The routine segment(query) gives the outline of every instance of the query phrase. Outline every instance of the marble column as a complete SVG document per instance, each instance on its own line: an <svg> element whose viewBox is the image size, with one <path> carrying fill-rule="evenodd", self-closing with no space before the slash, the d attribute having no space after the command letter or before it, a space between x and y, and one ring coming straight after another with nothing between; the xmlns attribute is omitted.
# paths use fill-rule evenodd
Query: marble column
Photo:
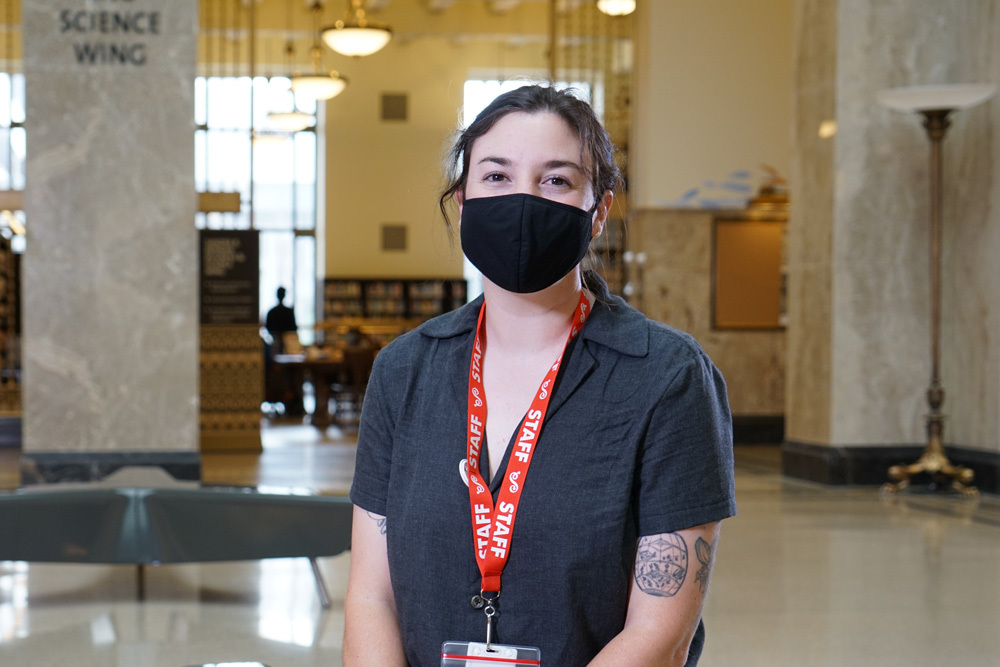
<svg viewBox="0 0 1000 667"><path fill-rule="evenodd" d="M927 84L996 81L1000 19L994 0L942 3L935 0L800 0L797 5L792 214L789 231L789 308L785 472L828 482L873 483L884 480L886 466L915 458L925 442L926 389L930 375L930 328L928 142L919 118L879 107L874 95L883 88ZM995 476L1000 463L1000 427L995 406L1000 402L1000 342L995 333L1000 315L1000 269L994 259L1000 251L1000 181L993 176L998 160L997 101L956 114L944 146L944 227L942 376L946 394L946 443L958 451L955 460L980 461L984 474ZM836 135L823 139L818 131L824 121L836 122Z"/></svg>
<svg viewBox="0 0 1000 667"><path fill-rule="evenodd" d="M181 478L199 478L198 417L197 238L195 228L193 85L196 64L197 0L29 0L24 0L23 25L28 147L25 204L28 232L23 285L24 359L24 441L22 475L23 483L97 479L124 465L161 466Z"/></svg>

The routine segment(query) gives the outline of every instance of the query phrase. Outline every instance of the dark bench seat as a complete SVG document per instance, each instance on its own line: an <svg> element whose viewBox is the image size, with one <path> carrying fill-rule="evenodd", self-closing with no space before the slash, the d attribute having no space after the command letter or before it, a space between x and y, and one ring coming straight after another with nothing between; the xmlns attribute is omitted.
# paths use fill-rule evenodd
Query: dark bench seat
<svg viewBox="0 0 1000 667"><path fill-rule="evenodd" d="M345 497L261 492L251 489L227 487L169 488L75 488L69 489L36 488L0 493L0 560L58 563L134 564L139 566L139 597L144 597L143 566L177 563L309 557L324 608L330 604L315 558L337 555L350 548L352 505Z"/></svg>

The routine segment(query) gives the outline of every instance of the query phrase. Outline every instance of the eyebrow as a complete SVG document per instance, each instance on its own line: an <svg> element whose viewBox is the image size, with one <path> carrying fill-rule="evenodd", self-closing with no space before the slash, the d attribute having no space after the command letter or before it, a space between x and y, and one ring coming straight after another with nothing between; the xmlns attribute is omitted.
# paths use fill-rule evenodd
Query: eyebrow
<svg viewBox="0 0 1000 667"><path fill-rule="evenodd" d="M580 165L575 162L568 160L561 160L557 159L548 161L543 166L547 169L570 168L584 174L584 171ZM479 164L488 163L493 163L502 166L510 166L511 162L509 159L497 156L488 156L480 159Z"/></svg>

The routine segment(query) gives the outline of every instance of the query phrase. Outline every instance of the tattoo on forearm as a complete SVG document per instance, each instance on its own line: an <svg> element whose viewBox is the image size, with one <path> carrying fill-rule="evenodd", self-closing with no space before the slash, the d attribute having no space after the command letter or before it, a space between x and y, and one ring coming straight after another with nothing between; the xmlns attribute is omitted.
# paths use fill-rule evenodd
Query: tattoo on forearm
<svg viewBox="0 0 1000 667"><path fill-rule="evenodd" d="M386 517L381 516L371 512L366 512L369 517L378 525L381 535L385 536L387 532L386 521Z"/></svg>
<svg viewBox="0 0 1000 667"><path fill-rule="evenodd" d="M706 593L708 587L715 550L715 544L710 544L700 537L696 540L695 549L696 557L701 565L696 574L695 581L700 585L702 593Z"/></svg>
<svg viewBox="0 0 1000 667"><path fill-rule="evenodd" d="M685 541L679 533L668 533L659 535L642 537L639 541L634 572L635 582L642 591L650 595L662 597L673 597L679 592L685 580L688 568L688 549Z"/></svg>

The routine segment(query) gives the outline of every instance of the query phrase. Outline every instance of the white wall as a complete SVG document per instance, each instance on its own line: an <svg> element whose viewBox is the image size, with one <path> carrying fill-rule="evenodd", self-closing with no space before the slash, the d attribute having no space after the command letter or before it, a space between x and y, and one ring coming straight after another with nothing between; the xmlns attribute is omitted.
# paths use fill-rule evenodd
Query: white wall
<svg viewBox="0 0 1000 667"><path fill-rule="evenodd" d="M770 164L787 177L791 152L791 123L793 0L648 0L639 4L633 138L631 142L632 205L641 209L701 205L704 200L746 199L750 193L727 189L722 185L728 181L755 191L765 175L760 165ZM750 171L748 179L731 176L737 171Z"/></svg>
<svg viewBox="0 0 1000 667"><path fill-rule="evenodd" d="M497 61L498 44L482 40L463 44L439 38L424 38L402 43L351 63L351 83L347 90L327 104L327 182L326 275L331 276L385 276L389 277L462 276L462 257L456 236L452 245L436 201L444 182L443 167L448 141L459 125L464 83L471 71L478 75ZM504 69L535 68L545 62L543 45L529 45L505 50ZM382 93L407 93L409 100L409 118L406 122L380 120ZM380 230L383 223L407 224L409 248L404 252L382 252Z"/></svg>
<svg viewBox="0 0 1000 667"><path fill-rule="evenodd" d="M647 0L639 5L633 135L630 142L631 206L641 208L675 206L684 193L697 186L703 196L747 198L765 177L760 165L768 163L787 175L791 149L792 0L762 0L751 4L740 0ZM462 85L470 70L495 67L501 60L506 71L546 67L545 40L501 51L497 43L481 39L462 42L428 34L419 38L391 43L383 52L342 64L352 86L327 105L327 276L374 276L461 275L461 255L451 248L437 211L435 195L441 185L442 146L455 128L462 99ZM408 92L412 119L405 125L378 121L381 92ZM379 248L381 223L409 224L410 249L405 253L383 253ZM733 179L748 190L740 192L702 187L708 181L723 182L736 170L750 171L750 178ZM447 11L441 20L456 19Z"/></svg>

